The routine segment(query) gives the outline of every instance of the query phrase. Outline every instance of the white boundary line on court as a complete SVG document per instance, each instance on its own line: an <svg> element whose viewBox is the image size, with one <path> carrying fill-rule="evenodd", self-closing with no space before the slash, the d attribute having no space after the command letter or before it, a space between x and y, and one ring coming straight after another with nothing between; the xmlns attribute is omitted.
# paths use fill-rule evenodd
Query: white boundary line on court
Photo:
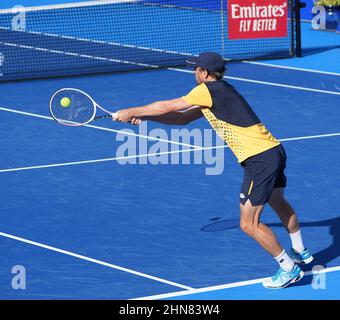
<svg viewBox="0 0 340 320"><path fill-rule="evenodd" d="M221 285L206 287L198 289L192 289L164 294L135 298L129 300L152 300L163 299L182 296L201 293L220 290L245 286L262 283L265 280L269 279L269 277L265 278L261 278L252 280L237 282ZM340 266L335 267L331 267L316 271L309 271L305 272L305 275L309 275L339 271L340 271Z"/></svg>
<svg viewBox="0 0 340 320"><path fill-rule="evenodd" d="M95 259L68 251L47 245L37 242L26 239L12 235L6 233L0 232L0 236L21 242L52 251L56 252L90 262L107 267L125 272L141 277L167 284L173 286L182 288L187 290L191 290L194 288L184 285L170 281L143 273L116 265Z"/></svg>
<svg viewBox="0 0 340 320"><path fill-rule="evenodd" d="M295 86L284 84L275 83L269 82L264 81L254 80L243 78L227 76L225 78L229 79L234 80L240 81L253 83L267 85L273 86L286 88L298 90L314 92L326 94L336 95L340 95L340 91L338 92L325 90L317 89L312 88Z"/></svg>
<svg viewBox="0 0 340 320"><path fill-rule="evenodd" d="M148 154L136 155L122 157L102 158L104 159L86 160L82 161L61 163L44 165L32 166L15 168L1 169L0 173L13 172L19 171L39 169L57 167L86 164L104 162L114 161L121 160L135 159L144 157L148 157L164 155L179 153L191 152L209 150L224 148L228 148L227 144L222 146L206 147L202 147L193 149L179 150ZM340 132L338 133L334 133L318 135L307 136L279 139L281 141L289 141L304 140L321 138L337 136L340 136Z"/></svg>
<svg viewBox="0 0 340 320"><path fill-rule="evenodd" d="M123 160L134 159L139 158L156 156L172 154L189 152L194 151L198 151L198 149L187 149L185 150L181 150L171 151L156 153L148 154L136 155L120 157L104 158L102 159L88 160L73 162L61 163L45 165L34 166L17 168L4 169L0 170L0 173L19 171L38 169L47 168L77 165L94 163L105 162Z"/></svg>
<svg viewBox="0 0 340 320"><path fill-rule="evenodd" d="M83 126L104 131L112 132L122 134L124 134L141 138L168 143L170 144L174 144L192 148L200 149L202 147L198 146L184 143L158 138L133 133L124 131L125 130L117 130L88 124ZM44 119L49 120L55 120L51 117L38 114L11 109L0 107L0 110L18 114L30 116Z"/></svg>
<svg viewBox="0 0 340 320"><path fill-rule="evenodd" d="M83 42L98 44L103 44L113 46L117 46L127 48L146 50L154 52L159 52L164 53L181 55L186 56L194 56L193 54L168 50L164 50L160 49L134 45L130 44L126 44L108 41L97 40L82 38L78 37L47 33L43 32L22 30L15 30L15 32L25 34L38 35L56 38L59 39L75 40ZM1 44L12 47L17 47L26 49L30 49L38 51L49 52L58 54L62 54L74 56L78 56L84 58L91 58L97 60L122 63L127 64L137 65L146 67L159 69L160 67L156 65L135 62L115 59L90 55L86 55L77 53L44 48L25 45L19 45L14 43L0 42ZM11 28L4 27L0 27L0 30L13 31Z"/></svg>
<svg viewBox="0 0 340 320"><path fill-rule="evenodd" d="M246 82L259 84L286 88L305 91L321 93L335 95L340 95L340 90L339 92L317 89L305 87L296 86L285 84L276 83L263 81L244 78L228 76L225 76L224 78L232 80ZM192 71L183 69L171 68L167 68L167 70L178 71L178 72L189 73L193 73Z"/></svg>
<svg viewBox="0 0 340 320"><path fill-rule="evenodd" d="M281 142L290 141L302 140L313 139L329 137L340 136L340 132L336 133L333 133L317 135L306 136L296 137L281 139L279 139Z"/></svg>
<svg viewBox="0 0 340 320"><path fill-rule="evenodd" d="M38 47L36 47L25 45L16 44L4 42L0 42L1 45L9 46L10 47L14 47L32 50L44 52L47 52L55 54L60 54L68 56L73 56L88 59L92 59L96 60L105 61L124 64L142 66L142 67L158 69L159 67L155 65L140 63L130 61L126 60L119 60L111 58L107 58L98 56L81 54L75 53L76 52L62 51L53 49L49 49ZM1 26L0 29L2 29Z"/></svg>
<svg viewBox="0 0 340 320"><path fill-rule="evenodd" d="M245 63L250 64L263 66L277 68L281 69L285 69L297 71L301 71L306 72L323 74L325 75L340 76L340 73L331 72L323 71L312 69L308 69L295 67L279 65L272 64L268 63L253 61L242 61L242 63Z"/></svg>

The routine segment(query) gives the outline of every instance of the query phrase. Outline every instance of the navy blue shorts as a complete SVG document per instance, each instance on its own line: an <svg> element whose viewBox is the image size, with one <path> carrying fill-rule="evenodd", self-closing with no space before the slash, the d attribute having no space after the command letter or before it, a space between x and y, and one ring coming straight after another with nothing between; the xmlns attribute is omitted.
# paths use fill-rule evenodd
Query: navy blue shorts
<svg viewBox="0 0 340 320"><path fill-rule="evenodd" d="M240 203L245 204L249 198L253 206L263 205L268 202L269 199L274 188L285 188L287 183L286 177L284 173L287 157L284 149L282 145L280 145L249 158L242 162L241 164L244 169L244 178L240 195Z"/></svg>

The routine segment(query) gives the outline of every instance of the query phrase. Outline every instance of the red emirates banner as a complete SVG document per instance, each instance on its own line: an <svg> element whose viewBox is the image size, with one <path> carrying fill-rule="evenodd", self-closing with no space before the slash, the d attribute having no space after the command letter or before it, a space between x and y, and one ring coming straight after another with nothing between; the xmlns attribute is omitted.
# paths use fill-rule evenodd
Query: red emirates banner
<svg viewBox="0 0 340 320"><path fill-rule="evenodd" d="M228 0L228 39L249 39L262 38L287 37L288 4L288 0Z"/></svg>

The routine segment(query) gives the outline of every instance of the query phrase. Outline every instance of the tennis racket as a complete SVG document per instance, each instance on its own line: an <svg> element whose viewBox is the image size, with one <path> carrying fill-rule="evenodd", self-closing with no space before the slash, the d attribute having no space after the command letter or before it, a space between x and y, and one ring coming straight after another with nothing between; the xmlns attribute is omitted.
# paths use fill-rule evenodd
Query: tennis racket
<svg viewBox="0 0 340 320"><path fill-rule="evenodd" d="M106 118L115 118L116 114L109 111L100 106L86 93L80 90L72 88L64 88L54 93L50 100L50 113L54 120L61 124L68 126L82 126L87 124L95 120ZM105 113L102 115L98 115L98 109Z"/></svg>

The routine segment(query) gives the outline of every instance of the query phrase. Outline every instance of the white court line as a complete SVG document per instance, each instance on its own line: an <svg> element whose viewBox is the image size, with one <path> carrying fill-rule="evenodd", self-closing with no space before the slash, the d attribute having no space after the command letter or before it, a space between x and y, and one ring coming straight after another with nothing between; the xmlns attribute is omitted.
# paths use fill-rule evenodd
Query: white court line
<svg viewBox="0 0 340 320"><path fill-rule="evenodd" d="M155 65L150 65L139 63L128 61L119 60L108 58L94 56L90 56L82 55L75 53L59 51L47 49L15 44L9 43L0 42L2 44L8 46L20 47L34 50L43 51L53 52L53 53L69 55L78 56L85 58L91 58L97 60L106 60L110 62L117 62L125 64L129 64L145 66L151 68L158 69L159 67ZM287 88L297 90L307 91L335 95L340 95L340 92L329 91L325 90L310 88L306 87L294 86L286 84L275 83L250 79L237 77L225 76L224 78L233 80L246 82L266 85ZM165 68L169 70L186 73L194 73L191 71L183 69L171 68Z"/></svg>
<svg viewBox="0 0 340 320"><path fill-rule="evenodd" d="M124 134L141 138L168 143L170 144L174 144L187 147L200 149L202 147L198 146L184 143L163 139L149 136L138 134L133 133L122 130L117 130L88 124L83 126L104 131L112 132L122 134ZM0 107L0 110L18 114L30 116L54 121L55 120L51 117L38 114L11 109Z"/></svg>
<svg viewBox="0 0 340 320"><path fill-rule="evenodd" d="M290 141L302 140L311 139L323 138L327 137L340 136L340 132L338 133L334 133L318 135L305 136L289 138L284 139L280 139L281 142Z"/></svg>
<svg viewBox="0 0 340 320"><path fill-rule="evenodd" d="M117 46L127 48L146 50L154 52L158 52L165 53L181 55L186 56L194 56L193 54L182 52L152 48L130 44L126 44L108 41L97 40L82 38L78 37L47 33L35 31L19 30L14 31L23 34L29 34L45 36L52 37L59 39L77 40L78 41L91 43L98 44L103 44L111 46ZM147 64L108 58L95 56L57 50L43 48L39 47L35 47L24 45L19 45L14 43L0 42L4 45L13 47L17 47L39 51L76 56L87 58L91 58L96 60L100 60L113 62L117 62L127 64L138 65L146 67L159 69L160 67L156 65ZM4 27L0 27L0 30L13 31L11 28Z"/></svg>
<svg viewBox="0 0 340 320"><path fill-rule="evenodd" d="M122 160L135 159L145 157L159 156L164 155L172 154L189 152L194 151L198 151L198 149L187 149L185 150L179 150L163 152L149 154L135 155L119 157L105 158L102 159L88 160L73 162L61 163L45 165L33 166L17 168L1 169L0 172L1 173L19 171L38 169L46 168L59 167L86 164L103 162L116 161Z"/></svg>
<svg viewBox="0 0 340 320"><path fill-rule="evenodd" d="M52 251L56 252L90 262L107 267L118 270L138 276L173 286L182 288L188 290L194 289L188 286L157 277L143 273L116 265L95 259L68 251L47 245L37 242L26 239L12 235L6 233L0 232L0 236L21 242L25 243Z"/></svg>
<svg viewBox="0 0 340 320"><path fill-rule="evenodd" d="M246 63L256 65L271 67L275 68L292 70L297 71L301 71L306 72L323 74L325 75L340 76L340 73L331 72L323 71L312 69L308 69L295 67L279 65L275 65L273 64L260 62L252 61L243 61L241 62Z"/></svg>
<svg viewBox="0 0 340 320"><path fill-rule="evenodd" d="M56 54L58 54L70 56L74 56L89 59L105 61L119 63L131 65L135 65L150 68L158 69L159 67L155 65L140 63L130 61L126 60L119 60L111 58L108 58L97 56L80 54L72 52L56 50L30 46L26 45L22 45L4 42L0 42L1 45L20 48L33 50L37 51L48 52Z"/></svg>
<svg viewBox="0 0 340 320"><path fill-rule="evenodd" d="M340 95L340 92L330 91L325 90L317 89L312 88L295 86L284 84L275 83L269 82L264 81L254 80L243 78L227 76L225 78L229 79L234 80L240 81L253 83L266 85L280 87L292 89L297 90L307 91L320 93L327 94L336 95Z"/></svg>
<svg viewBox="0 0 340 320"><path fill-rule="evenodd" d="M227 76L224 77L224 78L232 80L246 82L259 84L286 88L305 91L321 93L335 95L340 95L340 92L330 91L324 90L305 87L295 86L284 84L269 82L250 79L237 77ZM181 72L186 73L193 73L192 71L183 69L171 68L166 68L169 70Z"/></svg>
<svg viewBox="0 0 340 320"><path fill-rule="evenodd" d="M61 163L44 165L15 168L1 169L0 172L1 173L20 171L38 169L57 167L86 164L112 161L125 160L137 158L157 156L164 155L179 153L191 152L209 150L224 148L228 148L227 144L222 146L206 147L201 147L193 149L179 150L156 153L137 155L133 155L129 156L108 158L93 160L88 160L73 162ZM289 138L283 139L278 139L281 141L289 141L304 140L322 138L336 136L340 136L340 132L338 133L326 134L320 135L306 136Z"/></svg>
<svg viewBox="0 0 340 320"><path fill-rule="evenodd" d="M252 280L237 282L221 285L212 286L198 289L192 289L184 291L181 291L164 294L155 295L130 299L131 300L152 300L163 299L182 296L201 293L214 291L239 287L262 283L264 281L269 279L269 277L265 278L261 278ZM317 271L309 271L305 272L305 275L309 275L339 271L340 271L340 266L336 266L338 267L333 267L327 268Z"/></svg>

